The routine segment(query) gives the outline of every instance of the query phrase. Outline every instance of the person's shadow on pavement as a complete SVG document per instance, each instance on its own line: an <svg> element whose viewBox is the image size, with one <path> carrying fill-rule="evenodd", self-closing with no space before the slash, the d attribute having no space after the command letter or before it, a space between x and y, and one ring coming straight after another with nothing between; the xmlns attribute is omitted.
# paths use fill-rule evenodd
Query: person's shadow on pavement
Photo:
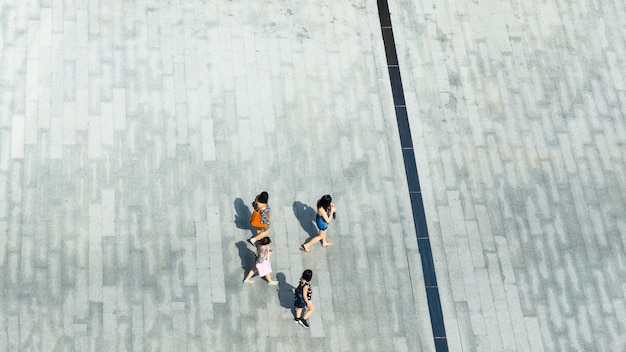
<svg viewBox="0 0 626 352"><path fill-rule="evenodd" d="M316 226L314 222L316 215L316 211L312 208L305 204L298 201L295 201L292 206L294 214L300 223L300 225L304 231L308 234L309 238L315 237L318 234Z"/></svg>
<svg viewBox="0 0 626 352"><path fill-rule="evenodd" d="M243 241L240 241L234 244L237 248L241 262L241 266L243 270L243 274L242 281L250 270L252 269L255 264L254 261L255 252L251 250L247 243Z"/></svg>
<svg viewBox="0 0 626 352"><path fill-rule="evenodd" d="M249 221L250 217L252 214L248 207L241 198L236 198L234 202L234 208L236 213L234 222L237 228L242 229L249 230L252 235L256 235L255 230L250 224Z"/></svg>
<svg viewBox="0 0 626 352"><path fill-rule="evenodd" d="M288 283L287 283L285 274L279 271L276 275L277 280L279 281L278 292L278 297L281 307L291 310L294 317L295 317L294 296L294 291L295 287Z"/></svg>

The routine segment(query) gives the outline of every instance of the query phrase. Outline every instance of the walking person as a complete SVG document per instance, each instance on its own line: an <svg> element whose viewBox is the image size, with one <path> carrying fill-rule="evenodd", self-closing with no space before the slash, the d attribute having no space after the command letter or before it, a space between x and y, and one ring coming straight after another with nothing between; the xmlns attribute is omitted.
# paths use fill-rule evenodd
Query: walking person
<svg viewBox="0 0 626 352"><path fill-rule="evenodd" d="M262 238L267 236L270 231L269 224L270 226L270 208L268 204L269 194L265 190L256 196L254 201L252 204L254 210L250 218L250 224L254 227L256 231L256 235L248 239L248 242L254 246L257 241Z"/></svg>
<svg viewBox="0 0 626 352"><path fill-rule="evenodd" d="M318 229L318 235L314 237L307 242L300 246L300 250L306 252L311 252L310 246L320 241L321 241L323 247L331 246L333 243L327 241L327 231L329 223L335 218L336 209L335 205L332 201L332 197L329 195L323 195L317 202L317 206L316 225Z"/></svg>
<svg viewBox="0 0 626 352"><path fill-rule="evenodd" d="M298 286L295 290L294 294L295 318L295 322L309 329L309 325L307 320L315 310L315 307L311 301L313 289L310 284L313 275L312 270L308 269L303 272ZM302 312L306 307L306 312L302 316Z"/></svg>
<svg viewBox="0 0 626 352"><path fill-rule="evenodd" d="M271 243L271 239L268 237L264 237L258 241L256 245L255 267L249 271L246 277L242 282L242 284L252 284L253 282L249 280L254 276L256 272L261 277L265 277L265 278L270 286L278 286L278 281L273 280L271 277L272 267L269 259L273 251L267 246Z"/></svg>

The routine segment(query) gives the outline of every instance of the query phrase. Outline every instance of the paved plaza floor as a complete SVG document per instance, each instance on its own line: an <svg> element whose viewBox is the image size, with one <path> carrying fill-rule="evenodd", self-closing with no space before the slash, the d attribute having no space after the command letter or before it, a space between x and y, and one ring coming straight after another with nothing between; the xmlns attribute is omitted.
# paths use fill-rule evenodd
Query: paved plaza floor
<svg viewBox="0 0 626 352"><path fill-rule="evenodd" d="M435 342L376 1L110 0L0 0L0 351L436 351ZM388 0L445 327L445 341L449 351L626 351L626 4L619 0L440 1ZM257 277L251 286L240 283L255 261L248 222L255 195L264 190L270 193L273 277L281 282L274 288ZM339 211L327 234L334 245L304 254L297 247L317 232L313 223L317 198L331 193ZM293 291L304 268L313 270L314 311L308 330L293 322Z"/></svg>

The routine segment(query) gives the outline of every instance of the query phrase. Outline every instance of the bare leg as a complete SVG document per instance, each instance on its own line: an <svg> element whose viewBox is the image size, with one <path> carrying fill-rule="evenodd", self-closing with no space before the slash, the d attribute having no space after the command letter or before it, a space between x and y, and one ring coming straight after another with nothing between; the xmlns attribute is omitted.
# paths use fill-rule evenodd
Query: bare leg
<svg viewBox="0 0 626 352"><path fill-rule="evenodd" d="M315 306L311 303L309 303L308 307L307 305L307 310L303 317L301 317L305 320L307 320L310 316L315 310Z"/></svg>
<svg viewBox="0 0 626 352"><path fill-rule="evenodd" d="M245 279L242 281L247 282L251 282L250 280L257 271L256 267L249 271L249 272Z"/></svg>
<svg viewBox="0 0 626 352"><path fill-rule="evenodd" d="M301 315L303 308L296 308L295 314L295 318L298 319L302 318L301 317Z"/></svg>
<svg viewBox="0 0 626 352"><path fill-rule="evenodd" d="M265 229L257 229L257 234L251 239L252 243L254 243L260 239L267 236L269 234L270 230L269 228Z"/></svg>
<svg viewBox="0 0 626 352"><path fill-rule="evenodd" d="M327 234L327 231L321 231L319 236L321 237L322 245L324 247L330 246L334 244L332 242L328 242L326 238Z"/></svg>
<svg viewBox="0 0 626 352"><path fill-rule="evenodd" d="M278 284L278 281L276 281L271 278L271 274L268 274L264 276L266 279L269 285L274 285Z"/></svg>
<svg viewBox="0 0 626 352"><path fill-rule="evenodd" d="M311 239L306 243L302 245L306 252L309 252L310 250L310 246L320 241L321 240L321 236L319 234Z"/></svg>
<svg viewBox="0 0 626 352"><path fill-rule="evenodd" d="M316 236L311 239L306 243L302 245L307 252L310 251L310 246L322 240L322 244L323 244L327 241L325 240L326 236L327 230L320 230L317 236Z"/></svg>

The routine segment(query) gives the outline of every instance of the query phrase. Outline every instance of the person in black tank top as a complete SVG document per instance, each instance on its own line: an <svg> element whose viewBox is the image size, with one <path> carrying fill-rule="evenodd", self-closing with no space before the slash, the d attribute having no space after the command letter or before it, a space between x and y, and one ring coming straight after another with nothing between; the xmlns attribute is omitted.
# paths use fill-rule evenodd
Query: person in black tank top
<svg viewBox="0 0 626 352"><path fill-rule="evenodd" d="M295 323L298 323L307 329L309 325L307 320L315 310L315 307L311 301L312 298L313 288L310 284L313 275L312 270L308 269L302 273L299 284L294 293L295 317ZM306 309L306 311L303 316L302 311Z"/></svg>

